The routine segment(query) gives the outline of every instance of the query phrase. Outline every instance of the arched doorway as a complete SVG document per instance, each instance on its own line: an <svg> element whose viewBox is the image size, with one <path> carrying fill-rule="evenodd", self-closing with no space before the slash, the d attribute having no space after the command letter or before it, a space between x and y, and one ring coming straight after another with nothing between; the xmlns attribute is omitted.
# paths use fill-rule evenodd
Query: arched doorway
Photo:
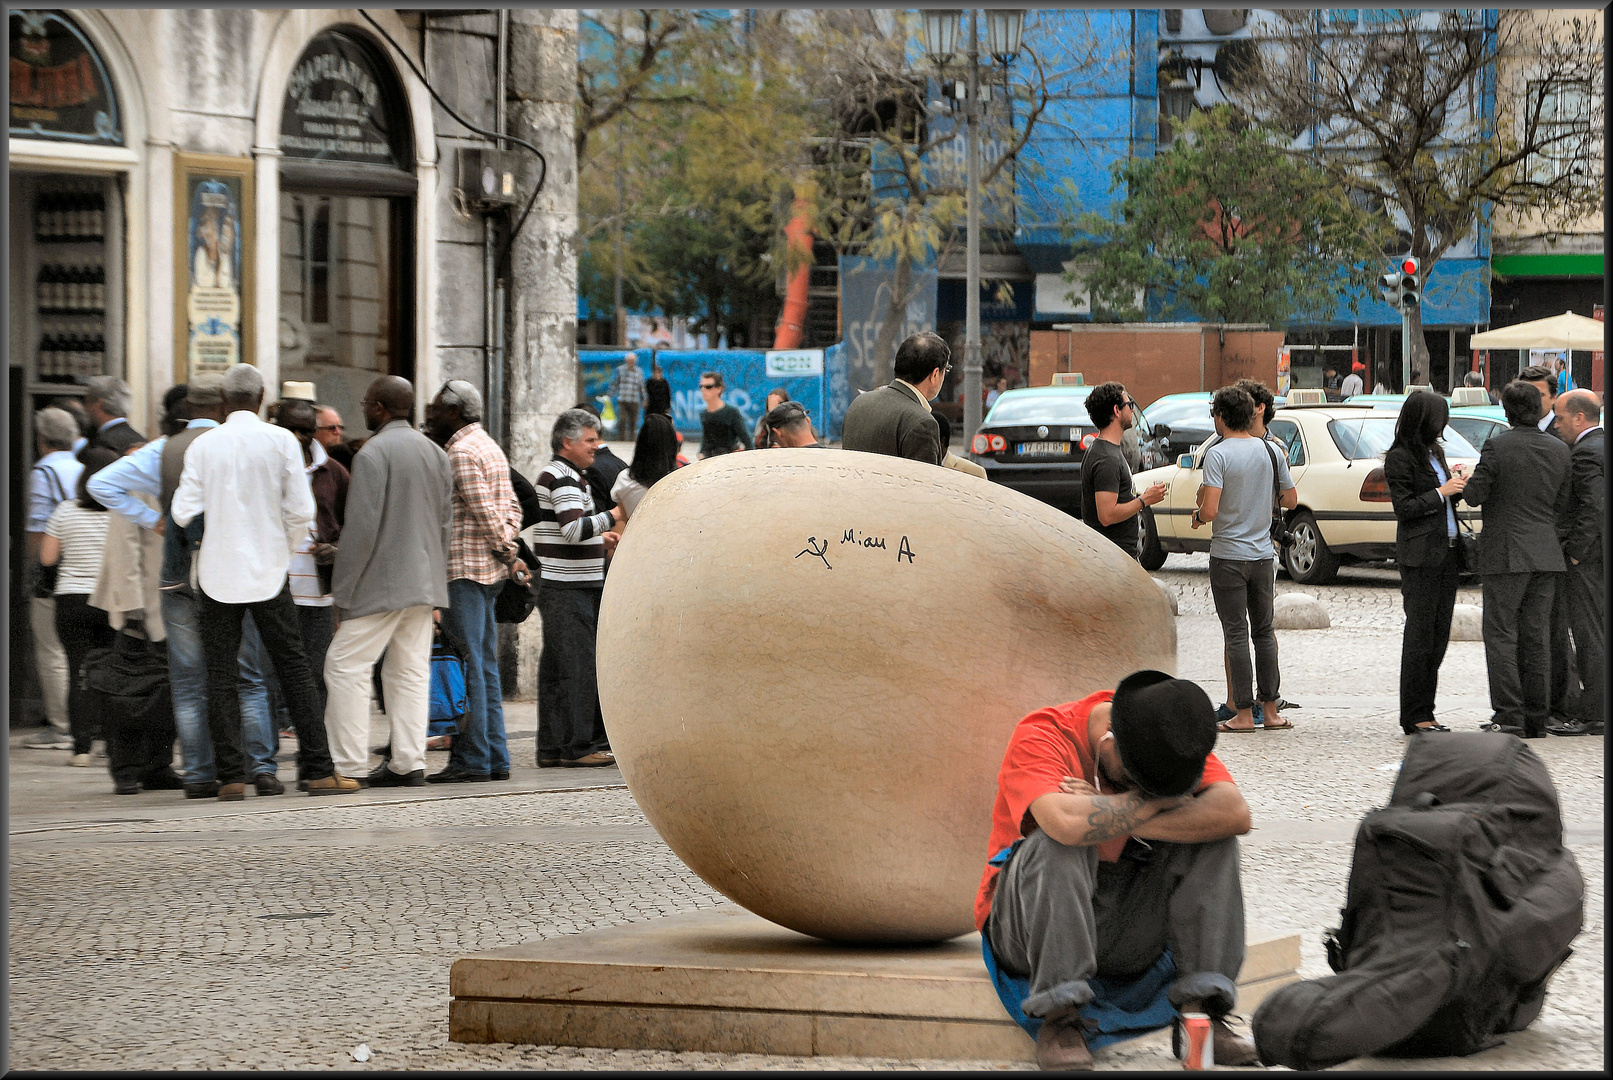
<svg viewBox="0 0 1613 1080"><path fill-rule="evenodd" d="M306 45L289 78L281 110L278 227L278 355L280 380L314 383L318 400L336 408L351 427L361 424L359 402L370 381L383 373L415 378L415 197L418 183L412 169L413 146L407 101L390 64L367 33L345 26L322 31Z"/></svg>

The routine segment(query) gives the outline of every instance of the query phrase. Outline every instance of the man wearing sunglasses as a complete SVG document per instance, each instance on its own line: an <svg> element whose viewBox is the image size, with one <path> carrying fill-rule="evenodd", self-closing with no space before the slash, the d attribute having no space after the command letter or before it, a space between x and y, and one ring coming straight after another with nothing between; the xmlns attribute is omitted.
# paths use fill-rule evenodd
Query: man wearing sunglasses
<svg viewBox="0 0 1613 1080"><path fill-rule="evenodd" d="M843 423L842 446L846 449L902 457L939 465L944 456L939 427L929 403L938 393L950 367L950 346L933 332L919 332L905 339L897 349L894 366L895 379L888 385L862 394L849 404Z"/></svg>
<svg viewBox="0 0 1613 1080"><path fill-rule="evenodd" d="M754 445L743 416L736 407L725 403L723 396L724 382L722 375L714 371L707 371L701 374L699 385L705 408L701 416L702 436L700 455L702 459L726 454L739 450L752 450Z"/></svg>

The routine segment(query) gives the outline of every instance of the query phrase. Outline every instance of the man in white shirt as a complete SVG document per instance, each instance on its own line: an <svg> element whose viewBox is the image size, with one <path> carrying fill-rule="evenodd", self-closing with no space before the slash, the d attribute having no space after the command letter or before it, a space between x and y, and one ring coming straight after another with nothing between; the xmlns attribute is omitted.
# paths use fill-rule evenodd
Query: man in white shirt
<svg viewBox="0 0 1613 1080"><path fill-rule="evenodd" d="M34 421L38 458L32 469L26 531L29 560L36 581L44 582L44 570L38 566L38 552L50 517L61 502L73 497L83 467L74 454L74 443L80 439L77 423L64 409L48 408L37 411ZM48 729L23 740L22 746L34 749L71 749L73 741L68 734L67 697L70 679L66 654L58 638L55 623L55 597L44 583L32 591L30 621Z"/></svg>
<svg viewBox="0 0 1613 1080"><path fill-rule="evenodd" d="M1364 393L1364 380L1365 364L1356 360L1352 365L1351 373L1344 378L1340 387L1340 400L1346 400L1350 397Z"/></svg>
<svg viewBox="0 0 1613 1080"><path fill-rule="evenodd" d="M292 552L304 541L316 510L299 441L290 431L262 422L263 379L254 367L240 363L225 375L224 396L228 414L224 424L196 439L185 455L183 471L171 508L174 523L183 527L205 512L205 530L196 564L196 580L200 590L200 620L208 674L208 722L215 753L220 800L238 801L244 798L246 775L237 674L244 613L249 612L271 658L296 731L311 796L359 791L358 781L337 775L332 767L318 697L303 645L287 576Z"/></svg>

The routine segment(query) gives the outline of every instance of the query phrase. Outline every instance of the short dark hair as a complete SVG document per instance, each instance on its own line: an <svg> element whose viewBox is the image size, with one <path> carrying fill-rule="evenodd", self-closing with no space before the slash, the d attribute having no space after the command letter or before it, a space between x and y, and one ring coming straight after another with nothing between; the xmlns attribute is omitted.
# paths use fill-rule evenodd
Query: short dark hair
<svg viewBox="0 0 1613 1080"><path fill-rule="evenodd" d="M950 363L951 349L941 337L933 332L923 331L909 336L899 346L896 352L894 364L894 373L897 378L914 385L923 382L933 371L944 368Z"/></svg>
<svg viewBox="0 0 1613 1080"><path fill-rule="evenodd" d="M1524 426L1537 424L1543 414L1543 399L1539 389L1521 376L1508 383L1502 390L1501 401L1508 423L1514 426ZM1526 367L1525 372L1532 370Z"/></svg>
<svg viewBox="0 0 1613 1080"><path fill-rule="evenodd" d="M1517 379L1528 382L1545 382L1555 385L1555 376L1549 368L1543 365L1531 365L1522 369L1517 375Z"/></svg>
<svg viewBox="0 0 1613 1080"><path fill-rule="evenodd" d="M810 425L810 420L805 406L799 402L787 400L767 412L765 420L767 428L774 430L786 430L797 429L804 425Z"/></svg>
<svg viewBox="0 0 1613 1080"><path fill-rule="evenodd" d="M654 377L646 380L644 409L646 415L654 413L670 415L672 408L672 401L669 383L664 378Z"/></svg>
<svg viewBox="0 0 1613 1080"><path fill-rule="evenodd" d="M1253 397L1245 390L1234 385L1218 389L1212 399L1211 412L1213 416L1219 416L1229 429L1235 431L1247 431L1252 421L1255 405Z"/></svg>
<svg viewBox="0 0 1613 1080"><path fill-rule="evenodd" d="M1263 425L1269 425L1275 417L1275 400L1271 391L1261 381L1251 378L1244 378L1239 380L1233 385L1249 394L1257 407L1261 412Z"/></svg>
<svg viewBox="0 0 1613 1080"><path fill-rule="evenodd" d="M591 413L596 417L600 417L600 412L596 405L590 401L584 400L576 404L573 408L583 410Z"/></svg>
<svg viewBox="0 0 1613 1080"><path fill-rule="evenodd" d="M92 444L87 446L77 455L77 459L83 466L78 481L76 491L78 505L86 509L97 511L107 511L105 507L89 493L87 486L90 479L101 470L119 460L120 455L115 451L103 446Z"/></svg>
<svg viewBox="0 0 1613 1080"><path fill-rule="evenodd" d="M295 432L300 428L305 429L310 435L317 429L318 423L317 419L318 407L312 402L302 399L283 399L277 414L276 422L279 426Z"/></svg>
<svg viewBox="0 0 1613 1080"><path fill-rule="evenodd" d="M1116 381L1109 381L1094 387L1085 400L1085 407L1094 426L1101 429L1109 425L1113 420L1118 410L1125 406L1127 399L1126 391L1123 385Z"/></svg>
<svg viewBox="0 0 1613 1080"><path fill-rule="evenodd" d="M708 379L712 380L716 388L720 390L725 388L723 376L718 371L704 371L700 376L700 381L703 382Z"/></svg>

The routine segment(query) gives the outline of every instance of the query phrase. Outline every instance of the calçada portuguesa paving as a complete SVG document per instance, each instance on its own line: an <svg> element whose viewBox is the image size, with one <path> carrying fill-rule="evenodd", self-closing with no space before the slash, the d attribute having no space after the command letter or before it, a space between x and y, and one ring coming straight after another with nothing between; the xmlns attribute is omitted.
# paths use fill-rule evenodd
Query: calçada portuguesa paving
<svg viewBox="0 0 1613 1080"><path fill-rule="evenodd" d="M9 1066L15 1069L883 1069L1028 1068L1021 1063L804 1058L448 1043L448 969L458 955L726 904L673 856L640 814L616 769L538 771L534 764L535 705L506 703L514 765L510 781L443 788L374 790L327 801L293 793L228 805L161 792L115 797L102 762L89 769L68 768L65 752L20 750L14 733L10 757ZM1330 608L1332 630L1280 632L1284 696L1296 702L1294 731L1221 738L1217 748L1250 802L1257 828L1242 845L1245 897L1251 931L1300 933L1305 976L1329 974L1320 940L1342 906L1355 826L1363 812L1386 801L1405 742L1395 721L1401 602L1393 570L1346 568L1336 585L1312 589ZM1477 1056L1424 1061L1357 1060L1342 1069L1597 1070L1603 1069L1603 739L1533 740L1559 787L1569 839L1587 881L1586 924L1532 1028ZM1172 556L1156 576L1179 592L1179 673L1223 694L1220 634L1209 602L1204 557ZM1489 716L1482 645L1453 641L1441 675L1440 718L1457 730L1471 730ZM1175 1069L1167 1036L1157 1033L1098 1054L1099 1069ZM282 780L294 775L288 751L282 751Z"/></svg>

